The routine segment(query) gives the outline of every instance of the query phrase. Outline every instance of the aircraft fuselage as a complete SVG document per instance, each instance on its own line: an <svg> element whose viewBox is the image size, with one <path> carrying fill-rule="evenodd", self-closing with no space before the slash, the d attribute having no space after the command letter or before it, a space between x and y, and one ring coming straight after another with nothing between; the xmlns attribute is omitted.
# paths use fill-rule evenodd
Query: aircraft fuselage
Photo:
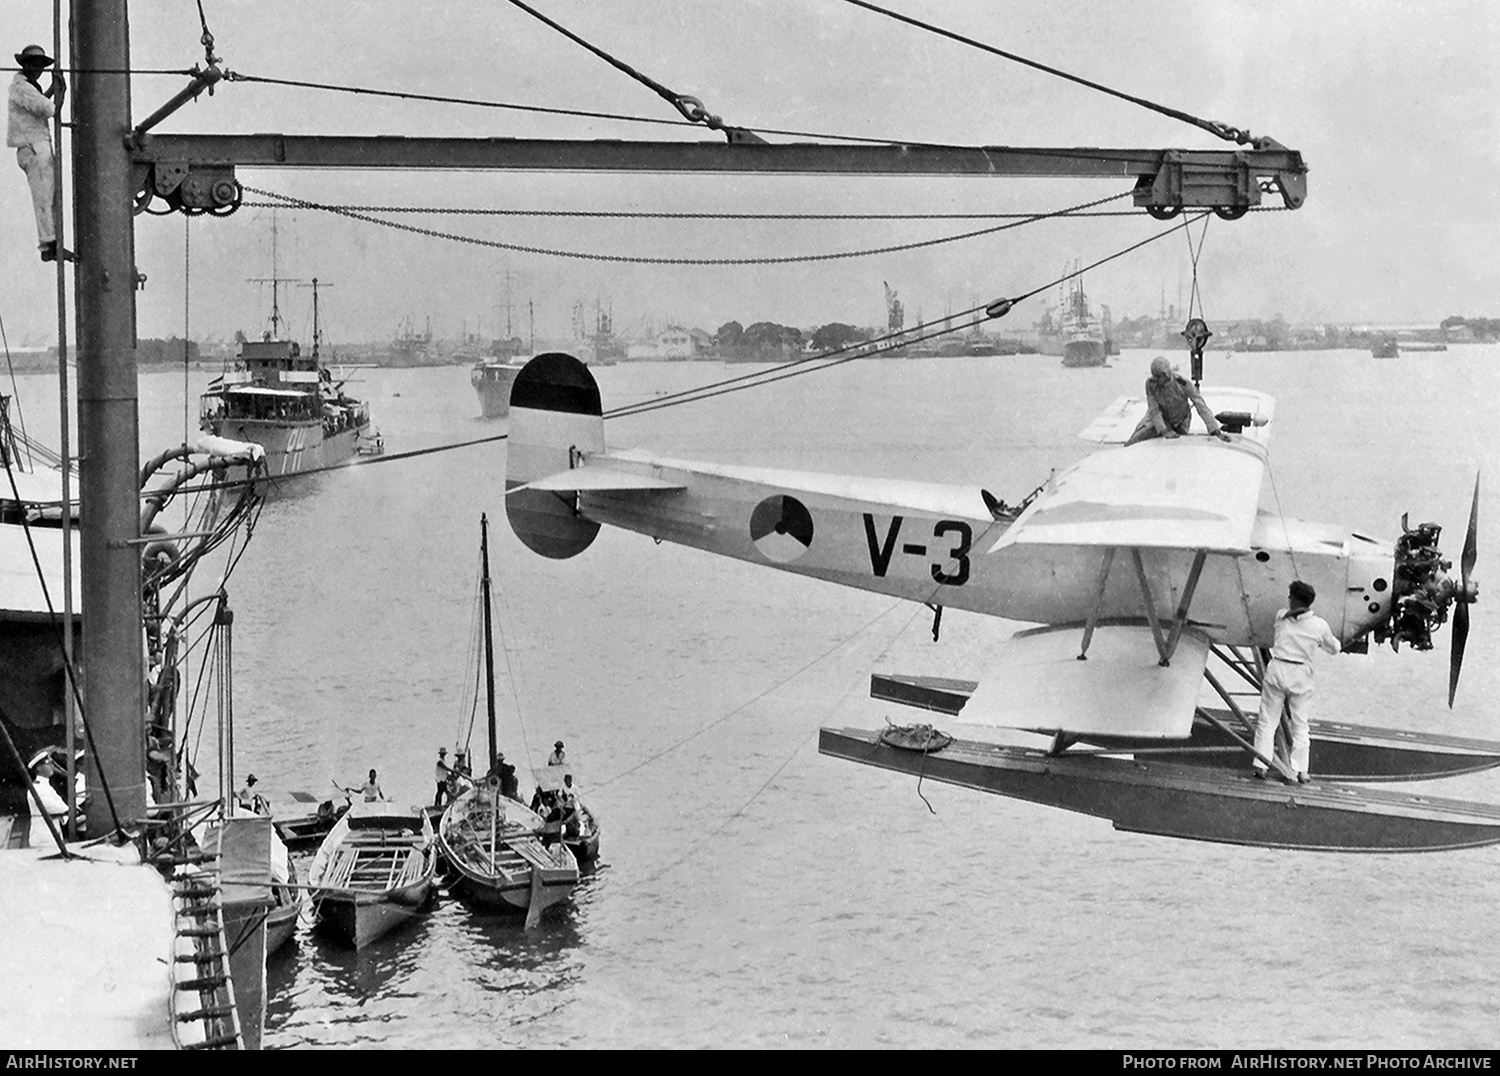
<svg viewBox="0 0 1500 1076"><path fill-rule="evenodd" d="M1027 622L1056 624L1085 621L1096 609L1100 618L1141 618L1146 611L1136 554L1157 616L1166 620L1176 614L1190 575L1195 553L1177 549L1116 549L1101 595L1100 578L1107 551L1102 547L1017 543L993 550L1012 522L993 518L978 488L673 461L631 452L610 452L596 462L684 486L651 494L581 491L577 511L586 519L784 571L916 601ZM1395 551L1392 544L1328 525L1289 520L1261 511L1246 555L1208 554L1190 605L1189 619L1218 643L1269 646L1276 610L1285 607L1288 583L1300 577L1320 593L1315 608L1345 643L1365 634L1390 614Z"/></svg>

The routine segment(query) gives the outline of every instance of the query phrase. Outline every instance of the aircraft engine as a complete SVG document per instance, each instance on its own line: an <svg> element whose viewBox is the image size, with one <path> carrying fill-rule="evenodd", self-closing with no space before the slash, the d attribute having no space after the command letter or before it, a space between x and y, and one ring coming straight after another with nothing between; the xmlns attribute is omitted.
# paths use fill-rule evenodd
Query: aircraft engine
<svg viewBox="0 0 1500 1076"><path fill-rule="evenodd" d="M1477 477L1458 579L1449 574L1453 562L1445 558L1438 545L1442 528L1434 523L1423 523L1412 529L1405 514L1402 518L1403 535L1396 542L1393 595L1390 617L1375 629L1376 642L1390 641L1394 651L1403 642L1417 650L1432 650L1432 632L1448 621L1449 609L1453 608L1453 627L1451 636L1449 702L1452 706L1469 630L1469 606L1478 600L1478 585L1472 574L1477 558L1477 520L1479 485Z"/></svg>

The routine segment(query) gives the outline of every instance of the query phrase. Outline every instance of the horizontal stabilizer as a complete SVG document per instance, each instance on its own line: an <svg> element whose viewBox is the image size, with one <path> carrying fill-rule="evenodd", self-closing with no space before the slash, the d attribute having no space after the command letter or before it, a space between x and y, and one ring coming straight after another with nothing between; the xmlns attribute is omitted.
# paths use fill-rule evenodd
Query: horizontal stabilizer
<svg viewBox="0 0 1500 1076"><path fill-rule="evenodd" d="M1083 634L1082 625L1033 629L1013 636L1003 647L1000 660L989 668L962 709L963 722L1035 731L1182 740L1190 736L1196 704L1211 644L1207 637L1191 628L1183 631L1169 666L1161 667L1151 629L1146 624L1100 625L1093 635L1086 660L1078 660Z"/></svg>
<svg viewBox="0 0 1500 1076"><path fill-rule="evenodd" d="M685 484L606 468L584 466L550 475L507 490L509 495L525 490L610 492L644 490L668 491L685 489Z"/></svg>

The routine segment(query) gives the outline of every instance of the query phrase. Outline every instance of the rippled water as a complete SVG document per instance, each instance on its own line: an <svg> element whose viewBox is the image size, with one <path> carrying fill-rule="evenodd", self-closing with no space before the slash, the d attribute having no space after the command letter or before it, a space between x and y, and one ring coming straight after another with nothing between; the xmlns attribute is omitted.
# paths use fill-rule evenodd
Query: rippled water
<svg viewBox="0 0 1500 1076"><path fill-rule="evenodd" d="M376 766L388 794L425 800L437 745L452 744L464 707L481 510L490 512L503 637L501 737L508 756L539 763L560 736L605 827L601 868L532 932L445 900L428 917L356 956L306 932L272 965L267 1047L363 1043L381 1046L1295 1046L1489 1047L1500 1032L1499 849L1414 856L1346 856L1236 848L1117 833L1101 821L928 782L919 792L911 779L818 756L816 728L912 717L867 697L871 670L974 677L1012 625L950 610L934 645L927 611L608 530L578 559L557 564L526 553L503 522L504 445L494 444L329 475L268 506L229 590L234 604L238 769L322 796ZM1137 391L1151 354L1135 352L1103 370L1064 370L1051 358L855 362L824 375L609 424L610 442L689 458L981 484L1012 502L1088 449L1073 435L1117 395ZM1500 347L1471 347L1380 362L1359 351L1210 358L1210 379L1267 390L1279 398L1266 506L1391 537L1403 512L1444 523L1456 550L1476 466L1500 475L1491 409L1500 398ZM1456 710L1446 710L1443 652L1327 659L1319 668L1321 716L1499 739L1495 613L1479 605ZM466 369L365 371L360 385L391 453L503 430L480 419ZM724 375L718 364L631 364L597 370L607 408ZM182 436L181 373L143 376L142 443L151 448ZM1491 772L1424 787L1441 795L1500 802L1500 775Z"/></svg>

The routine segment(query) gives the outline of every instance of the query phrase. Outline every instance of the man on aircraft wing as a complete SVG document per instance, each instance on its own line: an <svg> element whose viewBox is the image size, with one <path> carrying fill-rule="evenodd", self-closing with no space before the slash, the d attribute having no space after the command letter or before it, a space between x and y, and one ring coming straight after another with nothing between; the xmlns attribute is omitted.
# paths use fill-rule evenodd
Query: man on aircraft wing
<svg viewBox="0 0 1500 1076"><path fill-rule="evenodd" d="M1225 441L1230 440L1196 386L1190 381L1180 376L1167 358L1159 356L1151 361L1151 374L1145 384L1146 414L1127 441L1126 445L1157 437L1173 439L1189 431L1193 409L1197 410L1211 435Z"/></svg>

